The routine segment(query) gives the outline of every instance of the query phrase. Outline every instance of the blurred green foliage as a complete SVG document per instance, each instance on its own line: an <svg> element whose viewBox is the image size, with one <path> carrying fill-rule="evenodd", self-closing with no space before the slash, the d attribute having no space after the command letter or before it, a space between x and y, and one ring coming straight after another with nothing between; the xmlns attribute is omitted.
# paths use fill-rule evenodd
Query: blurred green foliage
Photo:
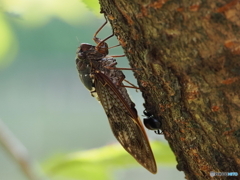
<svg viewBox="0 0 240 180"><path fill-rule="evenodd" d="M99 16L100 8L99 1L97 0L82 0L83 3L93 12L97 15Z"/></svg>
<svg viewBox="0 0 240 180"><path fill-rule="evenodd" d="M112 180L113 178L109 172L113 172L117 169L135 167L144 168L137 163L135 159L128 154L121 146L120 144L112 144L100 148L84 151L62 155L55 156L46 161L43 166L44 166L45 172L55 179L63 179L61 178L69 179L73 178L79 180L83 179L86 180L96 180L94 179L103 180ZM169 144L158 142L160 141L155 141L151 143L151 145L157 162L161 162L162 165L168 166L172 166L176 164L175 158L168 145Z"/></svg>
<svg viewBox="0 0 240 180"><path fill-rule="evenodd" d="M7 22L7 21L4 14L1 11L0 14L0 38L1 42L0 49L0 69L8 65L14 58L16 54L18 45L17 44L16 39L15 41L14 35L11 29L11 28Z"/></svg>

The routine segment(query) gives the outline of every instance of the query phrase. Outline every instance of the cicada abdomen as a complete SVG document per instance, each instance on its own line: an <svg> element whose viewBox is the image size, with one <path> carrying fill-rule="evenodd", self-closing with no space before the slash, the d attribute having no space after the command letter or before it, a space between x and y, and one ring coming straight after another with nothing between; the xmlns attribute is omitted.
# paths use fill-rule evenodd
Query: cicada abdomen
<svg viewBox="0 0 240 180"><path fill-rule="evenodd" d="M99 100L103 107L108 118L113 134L127 152L131 154L139 163L151 172L155 174L157 170L155 159L150 146L146 133L135 108L135 104L131 100L123 83L121 82L126 78L120 69L116 67L117 62L113 57L107 56L108 52L108 47L106 41L110 36L103 40L101 40L95 36L100 31L98 30L94 37L94 41L99 44L95 46L85 43L79 46L77 53L76 63L80 78L82 82L88 90L90 90L91 94ZM102 27L100 29L106 24L106 21Z"/></svg>

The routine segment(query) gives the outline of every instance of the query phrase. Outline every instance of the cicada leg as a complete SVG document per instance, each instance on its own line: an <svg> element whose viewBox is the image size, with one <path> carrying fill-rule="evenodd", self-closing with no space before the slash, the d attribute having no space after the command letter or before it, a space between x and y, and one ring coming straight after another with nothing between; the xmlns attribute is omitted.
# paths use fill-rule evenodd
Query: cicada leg
<svg viewBox="0 0 240 180"><path fill-rule="evenodd" d="M108 66L105 66L106 69L110 69L119 70L135 70L137 69L131 68L120 68Z"/></svg>
<svg viewBox="0 0 240 180"><path fill-rule="evenodd" d="M139 89L141 88L139 88L125 79L125 76L122 76L117 83L117 86L128 88L132 88L138 90ZM124 81L131 85L132 86L126 86L121 83Z"/></svg>
<svg viewBox="0 0 240 180"><path fill-rule="evenodd" d="M109 49L111 49L122 45L119 44L108 48Z"/></svg>
<svg viewBox="0 0 240 180"><path fill-rule="evenodd" d="M107 23L108 21L106 17L107 16L104 16L106 21L104 23L96 32L93 37L94 42L97 44L95 48L97 51L101 53L106 55L108 54L108 50L109 49L114 48L120 46L120 44L113 46L109 48L108 47L108 45L105 41L109 39L114 36L114 32L112 32L112 34L104 39L102 41L101 39L97 37L97 35ZM118 56L111 56L114 57L123 57L126 55L120 55Z"/></svg>
<svg viewBox="0 0 240 180"><path fill-rule="evenodd" d="M93 37L94 42L97 44L95 48L96 50L97 51L105 56L108 54L108 45L105 41L113 36L114 34L111 35L103 40L99 39L101 38L96 37L97 35L107 23L108 21L106 17L107 16L104 16L106 21L104 23L95 33Z"/></svg>
<svg viewBox="0 0 240 180"><path fill-rule="evenodd" d="M107 16L104 16L106 21L104 23L95 33L93 39L96 44L99 44L101 41L102 40L96 37L97 35L107 23L108 21L106 17Z"/></svg>
<svg viewBox="0 0 240 180"><path fill-rule="evenodd" d="M97 43L98 43L95 48L97 51L103 54L107 55L108 53L108 46L106 42L104 42L115 35L113 34L111 35L106 38L102 40L98 39L100 38L94 37L94 41Z"/></svg>
<svg viewBox="0 0 240 180"><path fill-rule="evenodd" d="M97 44L95 48L96 50L102 54L107 55L108 53L108 49L114 48L120 46L120 44L113 46L108 48L108 44L105 41L109 39L114 36L114 32L112 32L112 34L104 39L102 41L101 39L97 37L97 35L107 23L108 21L106 17L107 16L104 16L106 21L104 23L96 32L93 37L94 42ZM115 55L110 57L115 57L115 58L119 57L123 57L126 55Z"/></svg>
<svg viewBox="0 0 240 180"><path fill-rule="evenodd" d="M117 84L117 86L119 86L128 88L141 89L139 88L125 79L125 76L122 76L119 80ZM114 66L118 63L116 62L111 63L110 65L106 66L103 67L107 69L122 70L136 70L132 68L118 68ZM129 84L132 86L128 86L122 85L123 80L124 81Z"/></svg>
<svg viewBox="0 0 240 180"><path fill-rule="evenodd" d="M125 57L127 55L114 55L110 57L116 58L121 57Z"/></svg>
<svg viewBox="0 0 240 180"><path fill-rule="evenodd" d="M125 79L124 80L124 81L132 86L132 88L137 89L141 89L139 88L130 82Z"/></svg>

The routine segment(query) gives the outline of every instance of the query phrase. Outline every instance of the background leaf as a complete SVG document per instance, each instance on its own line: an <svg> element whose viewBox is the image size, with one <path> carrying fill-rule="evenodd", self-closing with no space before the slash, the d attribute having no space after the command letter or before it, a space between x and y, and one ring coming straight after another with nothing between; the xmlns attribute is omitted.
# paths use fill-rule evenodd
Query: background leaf
<svg viewBox="0 0 240 180"><path fill-rule="evenodd" d="M92 11L97 15L101 14L100 13L100 8L99 1L97 0L82 0L83 3Z"/></svg>
<svg viewBox="0 0 240 180"><path fill-rule="evenodd" d="M13 34L10 27L5 18L4 14L0 12L0 37L1 41L0 52L0 68L3 67L4 67L12 62L17 52L17 42L16 42Z"/></svg>
<svg viewBox="0 0 240 180"><path fill-rule="evenodd" d="M74 178L75 179L93 180L94 179L103 180L114 179L109 172L113 172L111 171L123 168L135 167L139 167L144 168L137 163L135 159L130 156L119 144L113 144L106 146L100 148L63 155L56 156L50 159L44 164L44 168L47 174L56 177ZM176 164L175 159L168 145L168 144L155 141L151 143L157 162L159 162L163 165L170 165L172 166Z"/></svg>

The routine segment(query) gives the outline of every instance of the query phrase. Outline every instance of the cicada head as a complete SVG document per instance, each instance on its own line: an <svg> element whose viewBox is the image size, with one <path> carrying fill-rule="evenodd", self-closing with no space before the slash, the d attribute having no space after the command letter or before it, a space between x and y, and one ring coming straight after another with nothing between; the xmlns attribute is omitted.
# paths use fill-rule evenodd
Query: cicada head
<svg viewBox="0 0 240 180"><path fill-rule="evenodd" d="M95 49L92 45L85 43L84 43L79 46L81 47L78 47L77 52L76 62L77 68L79 75L80 79L86 88L91 91L93 88L93 80L91 76L91 70L90 61L88 57L88 55L91 51Z"/></svg>
<svg viewBox="0 0 240 180"><path fill-rule="evenodd" d="M89 53L95 49L95 47L87 43L83 43L78 47L77 52L77 56L76 60L79 59L79 60L83 60L87 59Z"/></svg>

